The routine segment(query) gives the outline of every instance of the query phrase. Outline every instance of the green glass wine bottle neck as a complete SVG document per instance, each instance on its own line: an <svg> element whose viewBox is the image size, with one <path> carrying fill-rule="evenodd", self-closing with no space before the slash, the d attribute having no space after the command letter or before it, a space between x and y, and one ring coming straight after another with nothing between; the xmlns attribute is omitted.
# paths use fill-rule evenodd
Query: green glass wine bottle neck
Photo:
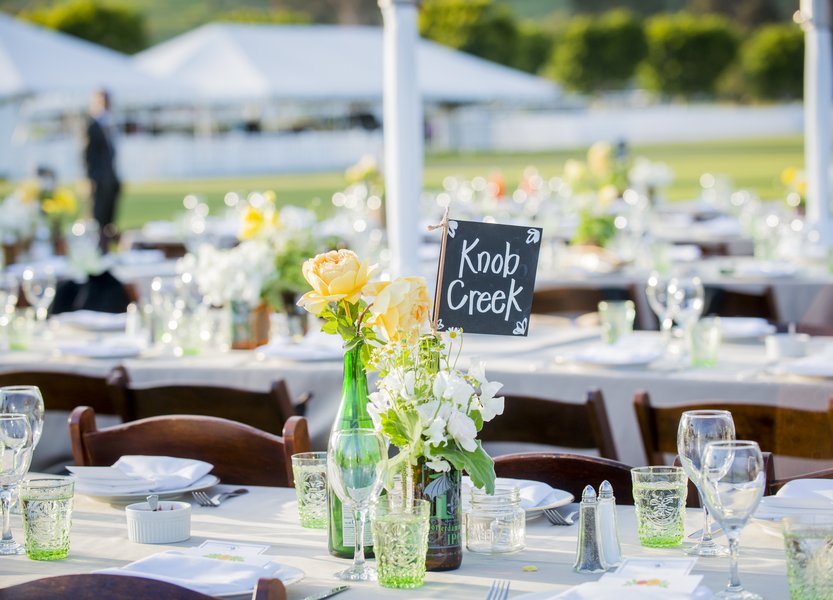
<svg viewBox="0 0 833 600"><path fill-rule="evenodd" d="M344 354L344 372L341 404L334 424L333 429L338 430L358 428L373 428L373 422L367 410L368 392L367 378L364 364L362 359L363 343L358 343Z"/></svg>

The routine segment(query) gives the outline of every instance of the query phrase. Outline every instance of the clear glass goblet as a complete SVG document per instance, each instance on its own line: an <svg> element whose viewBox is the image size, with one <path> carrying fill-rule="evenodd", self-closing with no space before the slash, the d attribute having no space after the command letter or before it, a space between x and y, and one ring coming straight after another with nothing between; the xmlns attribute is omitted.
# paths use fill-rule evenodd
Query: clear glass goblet
<svg viewBox="0 0 833 600"><path fill-rule="evenodd" d="M730 600L762 600L760 595L745 590L740 582L738 572L738 554L740 533L759 504L765 487L766 477L762 455L758 444L753 441L710 441L705 448L702 459L701 484L704 498L709 511L722 527L729 541L730 559L730 579L725 589L718 593L718 597Z"/></svg>
<svg viewBox="0 0 833 600"><path fill-rule="evenodd" d="M36 319L38 323L43 323L47 320L48 309L55 297L57 281L54 274L46 271L37 272L28 267L23 273L21 288L26 299L35 309Z"/></svg>
<svg viewBox="0 0 833 600"><path fill-rule="evenodd" d="M725 410L695 410L683 412L680 420L677 437L677 449L681 464L686 474L698 489L704 516L703 534L699 542L686 550L686 554L700 556L724 556L728 554L728 550L714 541L711 532L711 520L703 498L700 476L703 452L707 443L711 441L735 440L735 429L731 413Z"/></svg>
<svg viewBox="0 0 833 600"><path fill-rule="evenodd" d="M376 581L376 570L365 563L364 550L364 534L369 510L381 491L387 466L387 445L381 433L374 430L361 428L335 431L331 434L328 451L328 481L336 495L348 509L352 509L355 523L355 549L353 566L335 574L339 579L351 581Z"/></svg>
<svg viewBox="0 0 833 600"><path fill-rule="evenodd" d="M668 342L670 339L674 316L674 307L668 292L668 287L669 279L655 271L650 274L646 284L645 292L649 305L659 320L660 331L664 342Z"/></svg>
<svg viewBox="0 0 833 600"><path fill-rule="evenodd" d="M22 414L0 414L0 519L2 519L2 537L0 537L0 555L12 555L25 553L23 547L15 541L11 532L10 521L11 504L13 495L29 468L31 460L33 444L33 437L27 416Z"/></svg>
<svg viewBox="0 0 833 600"><path fill-rule="evenodd" d="M43 427L45 410L44 402L41 392L37 386L8 386L0 387L0 414L24 414L28 418L33 437L33 451L40 439Z"/></svg>
<svg viewBox="0 0 833 600"><path fill-rule="evenodd" d="M703 313L705 301L705 290L699 277L693 276L680 276L671 278L668 283L667 290L669 309L673 314L673 318L683 330L685 342L685 347L689 347L691 329Z"/></svg>

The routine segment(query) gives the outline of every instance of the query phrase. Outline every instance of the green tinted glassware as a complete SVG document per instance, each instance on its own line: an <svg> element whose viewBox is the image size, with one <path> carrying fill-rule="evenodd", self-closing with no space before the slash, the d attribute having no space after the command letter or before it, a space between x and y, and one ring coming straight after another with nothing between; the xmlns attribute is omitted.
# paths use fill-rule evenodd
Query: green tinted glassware
<svg viewBox="0 0 833 600"><path fill-rule="evenodd" d="M332 431L375 427L367 411L368 387L364 363L362 357L364 343L360 342L345 352L342 395L341 403L332 428ZM328 547L331 554L343 558L353 558L355 549L355 531L352 512L343 510L342 503L331 489L328 490L328 500L329 521L328 530ZM365 557L373 557L371 529L369 525L365 529Z"/></svg>

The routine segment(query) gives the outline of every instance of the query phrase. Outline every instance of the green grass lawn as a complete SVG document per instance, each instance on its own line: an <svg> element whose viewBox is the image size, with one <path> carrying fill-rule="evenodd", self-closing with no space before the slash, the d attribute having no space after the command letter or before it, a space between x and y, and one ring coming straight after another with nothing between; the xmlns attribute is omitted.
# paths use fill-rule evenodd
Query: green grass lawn
<svg viewBox="0 0 833 600"><path fill-rule="evenodd" d="M727 141L685 144L636 146L631 149L633 156L643 156L668 163L675 173L675 182L666 195L673 200L693 198L699 194L699 177L707 172L729 176L736 187L748 189L768 200L785 196L778 177L785 166L803 166L803 142L801 136L776 139ZM280 202L312 207L322 213L331 210L330 197L345 186L343 172L248 177L138 183L125 186L118 221L122 228L137 227L149 220L169 219L182 210L182 199L187 193L203 195L214 212L222 205L223 196L229 191L275 190ZM501 171L510 187L516 185L525 167L533 164L545 178L560 174L566 158L583 158L586 149L577 149L570 151L531 153L446 154L426 156L424 179L426 189L438 189L444 177L451 175L470 177ZM0 184L0 195L5 191Z"/></svg>

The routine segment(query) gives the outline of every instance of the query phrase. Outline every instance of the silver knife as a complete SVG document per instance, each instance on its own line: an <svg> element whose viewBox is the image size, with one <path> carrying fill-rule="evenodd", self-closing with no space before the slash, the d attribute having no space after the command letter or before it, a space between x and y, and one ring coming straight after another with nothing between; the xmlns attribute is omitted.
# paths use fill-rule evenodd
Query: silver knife
<svg viewBox="0 0 833 600"><path fill-rule="evenodd" d="M318 593L319 594L313 594L305 597L303 600L322 600L333 596L349 589L351 587L347 585L343 585L331 589L327 591Z"/></svg>

